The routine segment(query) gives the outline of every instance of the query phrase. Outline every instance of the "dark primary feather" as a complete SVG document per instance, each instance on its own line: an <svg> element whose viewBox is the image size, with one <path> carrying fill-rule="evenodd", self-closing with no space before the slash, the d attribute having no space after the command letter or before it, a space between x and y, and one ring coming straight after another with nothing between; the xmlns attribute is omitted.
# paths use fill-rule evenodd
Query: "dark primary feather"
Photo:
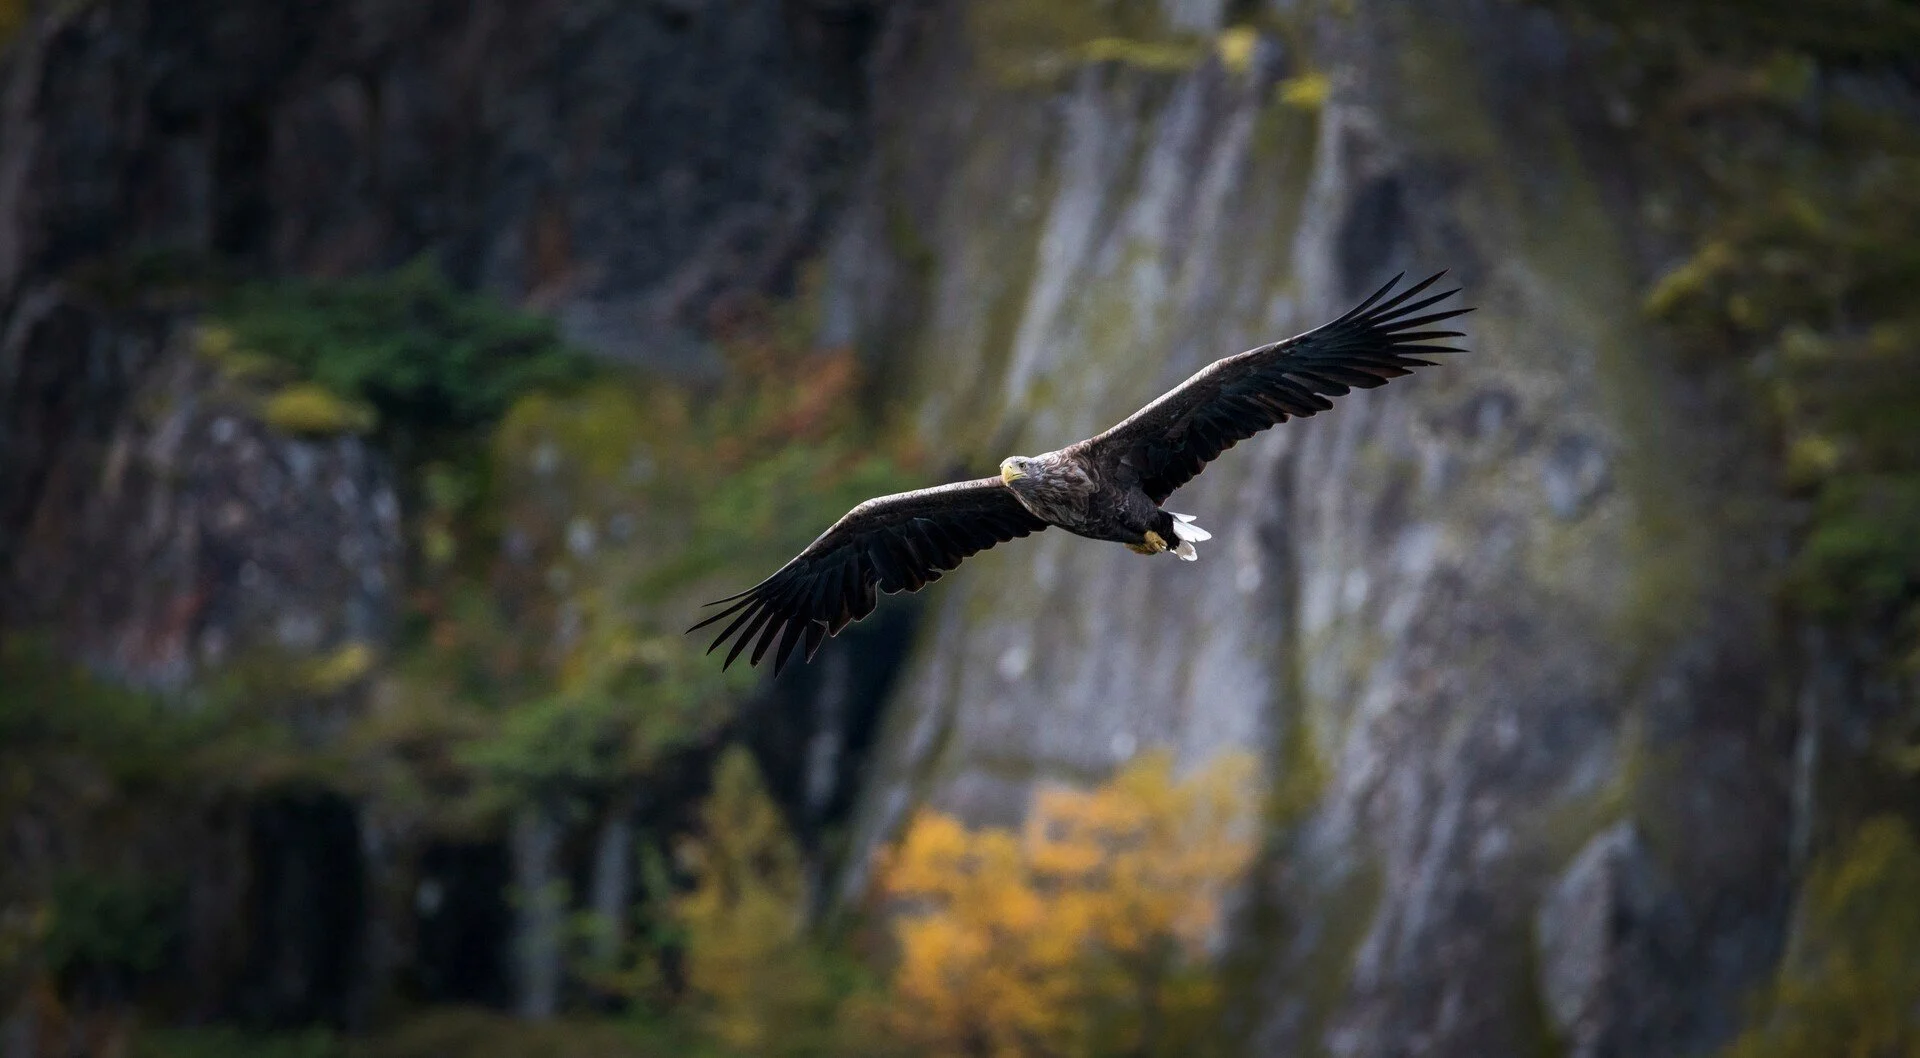
<svg viewBox="0 0 1920 1058"><path fill-rule="evenodd" d="M1201 472L1205 465L1238 442L1293 417L1304 417L1333 407L1330 398L1345 395L1353 388L1373 388L1431 362L1413 355L1462 351L1436 342L1463 336L1459 331L1429 329L1433 325L1472 310L1462 309L1423 312L1458 290L1419 297L1446 273L1441 272L1388 298L1403 277L1399 275L1339 319L1308 332L1216 361L1111 429L1074 447L1104 465L1130 467L1156 504Z"/></svg>
<svg viewBox="0 0 1920 1058"><path fill-rule="evenodd" d="M857 506L773 575L747 591L709 605L732 604L693 626L689 631L732 617L707 651L738 635L722 668L728 666L753 642L750 664L758 665L777 638L774 667L776 674L803 639L809 659L826 636L836 635L848 624L864 617L876 607L879 592L917 591L980 550L1045 529L1048 525L1027 511L997 476L871 499Z"/></svg>

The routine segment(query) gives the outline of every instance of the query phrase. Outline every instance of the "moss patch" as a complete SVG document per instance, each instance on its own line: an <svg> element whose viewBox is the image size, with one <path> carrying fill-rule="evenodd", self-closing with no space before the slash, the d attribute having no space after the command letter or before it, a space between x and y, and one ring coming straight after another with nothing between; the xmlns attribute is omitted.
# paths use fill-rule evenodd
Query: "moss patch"
<svg viewBox="0 0 1920 1058"><path fill-rule="evenodd" d="M1259 32L1251 26L1235 26L1223 31L1215 41L1215 50L1223 67L1231 73L1242 75L1250 72L1259 39Z"/></svg>
<svg viewBox="0 0 1920 1058"><path fill-rule="evenodd" d="M1275 86L1274 93L1275 101L1282 105L1308 110L1317 110L1325 104L1331 93L1331 80L1323 73L1308 73L1285 79Z"/></svg>
<svg viewBox="0 0 1920 1058"><path fill-rule="evenodd" d="M1898 1058L1920 1055L1920 1018L1913 1005L1920 992L1920 845L1900 818L1880 817L1865 823L1847 843L1816 863L1804 891L1790 948L1774 982L1761 994L1750 1028L1723 1052L1725 1058L1825 1058L1832 1055L1882 1055Z"/></svg>
<svg viewBox="0 0 1920 1058"><path fill-rule="evenodd" d="M1456 29L1416 19L1400 62L1408 126L1421 129L1436 151L1479 159L1480 190L1460 207L1468 222L1503 234L1520 248L1522 264L1563 297L1554 308L1559 323L1551 338L1589 349L1600 386L1595 431L1611 460L1610 473L1626 500L1616 512L1602 508L1576 522L1545 521L1540 547L1529 558L1529 572L1550 590L1615 580L1603 602L1632 679L1662 646L1683 637L1700 619L1703 603L1726 564L1722 539L1730 514L1701 436L1673 404L1657 398L1675 388L1661 348L1635 316L1642 296L1616 218L1593 180L1569 123L1536 124L1527 144L1513 143L1488 117L1489 105L1468 73L1478 67ZM1549 183L1523 182L1521 172L1552 173ZM1538 344L1542 334L1509 336L1515 343ZM1493 329L1503 322L1488 316L1479 326Z"/></svg>
<svg viewBox="0 0 1920 1058"><path fill-rule="evenodd" d="M1212 52L1208 42L1192 34L1174 32L1166 23L1156 0L983 0L968 7L968 37L984 69L1000 83L1015 86L1047 84L1082 65L1111 62L1155 72L1177 72L1193 68Z"/></svg>
<svg viewBox="0 0 1920 1058"><path fill-rule="evenodd" d="M329 694L338 692L363 679L372 672L377 661L377 651L368 643L355 641L344 644L310 663L306 675L306 685L317 693Z"/></svg>
<svg viewBox="0 0 1920 1058"><path fill-rule="evenodd" d="M261 417L269 426L283 433L305 436L326 436L344 434L363 434L371 431L377 422L377 417L370 405L341 397L331 390L316 383L294 383L272 393L262 402Z"/></svg>

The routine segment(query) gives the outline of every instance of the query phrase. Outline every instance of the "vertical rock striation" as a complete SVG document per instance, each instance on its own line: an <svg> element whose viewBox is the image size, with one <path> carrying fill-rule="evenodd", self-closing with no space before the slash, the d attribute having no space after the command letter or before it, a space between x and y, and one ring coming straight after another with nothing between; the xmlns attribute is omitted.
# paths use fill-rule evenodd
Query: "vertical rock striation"
<svg viewBox="0 0 1920 1058"><path fill-rule="evenodd" d="M1252 1052L1355 1054L1686 1054L1726 1036L1745 990L1773 959L1786 897L1787 751L1767 709L1785 678L1765 592L1765 482L1722 380L1682 371L1638 319L1653 246L1634 204L1645 161L1608 112L1588 50L1547 14L1480 4L1362 5L1351 18L1284 15L1241 64L1208 57L1183 71L1086 61L1045 88L996 86L941 48L966 21L952 13L927 18L916 94L882 130L877 164L836 245L830 306L896 350L919 423L976 467L1093 433L1217 356L1320 323L1395 271L1450 267L1474 305L1467 355L1240 446L1172 502L1216 530L1200 564L1156 563L1052 534L980 557L935 595L862 811L843 893L865 885L862 857L922 802L990 821L1017 817L1037 781L1096 775L1149 744L1171 744L1189 766L1230 745L1263 749L1277 780L1321 780L1310 807L1273 822L1274 870L1251 880L1245 1021ZM1324 104L1302 77L1316 70L1332 79Z"/></svg>
<svg viewBox="0 0 1920 1058"><path fill-rule="evenodd" d="M426 5L409 0L225 3L103 0L41 5L0 48L0 637L32 629L112 679L170 690L265 655L298 686L269 688L308 749L325 745L356 712L400 621L405 543L402 467L362 436L299 436L225 394L219 368L190 337L207 281L359 275L429 257L457 283L556 316L566 337L609 358L682 374L718 369L703 335L747 298L786 293L838 196L864 101L860 66L878 22L867 2L545 0ZM195 956L193 991L210 1009L272 1022L318 1017L355 1022L390 997L406 907L389 889L403 883L408 852L383 843L380 824L345 806L368 863L349 872L303 853L356 844L295 822L256 828L252 930L262 950L251 982L215 953ZM515 829L518 883L539 896L515 965L521 1012L544 1016L560 1002L560 910L546 891L562 870L564 823L533 811ZM452 998L494 998L493 973L467 936L445 945L451 978L428 989ZM352 907L351 921L310 928L289 910L311 889ZM429 960L443 930L428 922L420 947ZM501 900L490 864L474 886ZM615 900L628 881L604 871Z"/></svg>
<svg viewBox="0 0 1920 1058"><path fill-rule="evenodd" d="M343 275L433 254L459 280L557 314L570 336L610 356L690 371L707 365L700 333L742 293L786 290L799 260L823 258L822 343L857 345L926 441L973 471L1093 433L1218 356L1321 323L1395 271L1450 267L1472 303L1470 354L1239 446L1173 502L1215 531L1198 565L1155 562L1053 533L984 555L935 589L892 702L837 889L845 901L864 888L866 855L923 802L988 822L1017 818L1037 782L1093 778L1153 744L1195 767L1228 747L1257 750L1281 799L1234 951L1248 1053L1682 1055L1725 1038L1747 986L1775 960L1794 861L1810 841L1819 732L1840 725L1836 674L1808 687L1797 751L1786 723L1793 681L1768 599L1772 503L1736 391L1711 368L1682 368L1640 320L1640 291L1663 253L1642 192L1662 178L1582 40L1537 8L1472 0L1324 5L1167 0L1160 39L1056 40L1059 25L1098 26L1081 0L866 3L348 0L296 5L106 0L50 6L10 47L0 77L0 623L56 626L68 646L129 681L168 686L257 647L314 656L325 690L353 681L395 622L401 538L389 463L357 437L293 438L208 399L218 386L186 337L191 305L118 300L129 279L210 256L248 273ZM439 859L481 891L510 872L488 851L482 873L428 851L420 942L470 978L428 984L435 995L498 999L494 973L453 925L437 925ZM792 771L808 829L825 829L866 732L821 727ZM544 1016L559 1002L556 907L540 904L514 967L522 1012ZM515 827L515 885L543 895L559 877L560 823L531 809ZM304 967L285 965L258 998L264 1016L312 1008ZM820 674L822 715L866 717L864 676ZM1056 49L1038 66L968 14L985 7ZM310 870L289 853L284 904ZM617 854L600 876L614 893L627 885ZM323 952L336 977L358 945ZM843 162L866 151L849 195Z"/></svg>
<svg viewBox="0 0 1920 1058"><path fill-rule="evenodd" d="M163 359L174 321L192 309L192 279L210 266L243 278L366 273L429 255L456 280L557 315L568 338L612 357L682 372L714 369L700 329L738 297L784 289L836 199L843 159L856 144L864 83L856 73L876 23L863 4L788 5L762 0L725 10L697 5L566 0L440 6L373 0L283 5L109 0L49 6L16 32L0 60L0 570L12 590L27 524L71 517L43 493L55 464L101 459L134 394ZM2 590L0 612L15 626L46 617Z"/></svg>

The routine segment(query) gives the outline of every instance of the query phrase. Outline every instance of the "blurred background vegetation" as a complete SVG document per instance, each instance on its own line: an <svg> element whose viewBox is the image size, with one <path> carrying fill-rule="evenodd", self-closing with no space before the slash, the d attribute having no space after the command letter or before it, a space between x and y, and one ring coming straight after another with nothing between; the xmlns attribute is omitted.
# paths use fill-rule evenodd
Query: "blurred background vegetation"
<svg viewBox="0 0 1920 1058"><path fill-rule="evenodd" d="M1242 748L1185 763L1147 751L1111 771L1043 784L1016 820L927 805L909 813L854 900L837 897L861 775L919 611L902 604L847 637L845 656L770 684L681 634L700 603L757 581L861 498L946 479L966 453L932 451L894 387L900 368L836 335L815 231L802 224L789 263L760 276L756 245L696 270L660 331L698 334L703 367L591 348L596 331L551 308L578 277L540 272L547 230L528 226L529 290L503 290L457 252L390 254L376 267L333 267L320 231L312 267L267 268L220 245L158 249L75 227L88 252L9 262L5 326L28 333L32 270L163 351L120 392L46 383L10 351L6 392L23 438L44 408L127 407L150 448L178 421L216 433L237 420L295 461L374 459L392 490L394 554L354 583L394 596L392 625L350 619L312 639L237 630L180 678L96 648L63 610L17 602L0 614L0 1054L217 1058L920 1055L1026 1058L1263 1053L1247 1030L1235 935L1250 871L1272 872L1323 776L1283 776ZM1728 377L1759 424L1782 518L1780 583L1759 585L1780 619L1844 653L1864 708L1806 854L1784 950L1718 1037L1729 1057L1920 1056L1920 225L1920 7L1903 0L1502 0L1481 18L1550 21L1587 50L1659 171L1655 228L1672 252L1641 284L1644 317L1689 369ZM1342 71L1317 65L1316 41L1341 34L1363 4L1229 3L1199 21L1150 0L977 0L941 23L942 4L820 4L835 25L916 18L947 28L986 95L1042 108L1065 80L1091 68L1161 85L1205 71L1243 77L1266 48L1293 63L1263 106L1280 121L1321 112ZM151 94L154 122L187 121L164 76L34 95L88 32L189 65L175 39L222 26L216 6L0 1L8 124L0 169L76 112L84 124ZM9 577L26 583L34 533L70 534L7 492ZM6 459L39 496L58 491L59 454L13 436ZM931 252L904 215L888 226L910 268ZM622 78L693 77L651 52ZM10 211L37 210L24 178L0 175ZM102 159L35 177L80 189ZM660 25L706 18L699 4L659 3ZM596 4L535 4L555 28ZM855 715L820 721L821 701L853 702ZM243 202L221 224L266 224ZM1540 1053L1576 1053L1546 1030Z"/></svg>

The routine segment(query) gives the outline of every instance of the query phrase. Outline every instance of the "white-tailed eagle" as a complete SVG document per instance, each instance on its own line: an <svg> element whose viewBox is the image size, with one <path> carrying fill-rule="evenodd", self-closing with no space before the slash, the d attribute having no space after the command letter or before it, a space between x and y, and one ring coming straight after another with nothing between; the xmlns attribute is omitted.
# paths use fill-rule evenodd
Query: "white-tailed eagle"
<svg viewBox="0 0 1920 1058"><path fill-rule="evenodd" d="M1314 330L1215 361L1111 429L1056 451L1003 460L999 475L871 499L859 504L774 574L746 591L708 605L733 604L693 626L692 631L732 616L707 652L738 635L724 663L727 667L753 642L750 664L757 665L776 641L775 673L803 640L809 660L823 640L871 613L880 593L917 592L978 551L1055 526L1090 539L1117 542L1148 556L1168 551L1186 561L1198 558L1193 544L1210 538L1189 516L1166 511L1160 505L1227 448L1290 418L1312 416L1355 388L1372 388L1434 362L1413 355L1462 351L1440 343L1463 333L1429 328L1471 309L1425 311L1458 290L1421 297L1445 272L1396 293L1399 275L1346 314Z"/></svg>

